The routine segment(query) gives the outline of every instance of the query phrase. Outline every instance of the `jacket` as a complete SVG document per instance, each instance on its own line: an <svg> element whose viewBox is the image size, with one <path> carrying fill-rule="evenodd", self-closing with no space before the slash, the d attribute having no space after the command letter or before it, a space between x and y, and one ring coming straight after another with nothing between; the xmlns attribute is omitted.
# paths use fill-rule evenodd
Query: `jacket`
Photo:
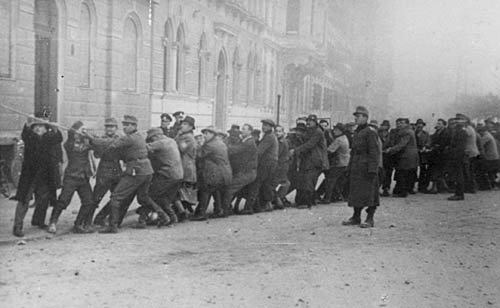
<svg viewBox="0 0 500 308"><path fill-rule="evenodd" d="M217 186L222 186L229 185L232 180L232 171L229 163L227 147L222 141L215 138L204 143L199 152L198 157L200 161L200 165L202 169L200 173L202 176L202 182L204 185Z"/></svg>
<svg viewBox="0 0 500 308"><path fill-rule="evenodd" d="M172 180L182 180L184 175L183 172L181 157L177 144L173 139L164 135L160 135L158 140L147 144L147 148L149 156L154 172Z"/></svg>
<svg viewBox="0 0 500 308"><path fill-rule="evenodd" d="M93 145L92 148L94 152L94 156L100 159L96 175L97 178L117 178L121 176L122 171L119 159L119 154L115 151L104 151L115 139L119 138L119 135L115 135L111 137L105 135L101 137L102 141L100 146Z"/></svg>
<svg viewBox="0 0 500 308"><path fill-rule="evenodd" d="M228 153L231 166L234 175L242 173L246 173L257 170L257 147L253 137L248 137L238 144L232 144L228 146Z"/></svg>
<svg viewBox="0 0 500 308"><path fill-rule="evenodd" d="M83 136L78 135L72 128L68 132L68 138L64 144L64 148L66 152L68 159L68 163L64 173L64 177L71 177L76 178L87 179L93 176L93 174L90 163L90 159L89 155L91 148L88 138L83 138Z"/></svg>
<svg viewBox="0 0 500 308"><path fill-rule="evenodd" d="M197 144L194 137L193 132L182 132L174 139L177 143L181 156L184 178L184 182L195 183L197 182L196 157L197 149Z"/></svg>
<svg viewBox="0 0 500 308"><path fill-rule="evenodd" d="M414 131L410 127L398 130L398 142L393 146L388 149L389 153L397 155L397 162L396 169L408 170L416 168L419 166L419 161L418 150Z"/></svg>
<svg viewBox="0 0 500 308"><path fill-rule="evenodd" d="M323 133L320 128L316 127L317 128L309 128L306 135L305 139L305 143L295 148L295 154L301 161L301 165L300 169L304 170L317 169L325 170L329 169L329 164L327 154L327 150L326 141Z"/></svg>
<svg viewBox="0 0 500 308"><path fill-rule="evenodd" d="M264 134L262 138L257 147L258 163L259 168L271 165L276 165L278 161L278 154L279 148L278 141L276 136L273 132L269 132Z"/></svg>

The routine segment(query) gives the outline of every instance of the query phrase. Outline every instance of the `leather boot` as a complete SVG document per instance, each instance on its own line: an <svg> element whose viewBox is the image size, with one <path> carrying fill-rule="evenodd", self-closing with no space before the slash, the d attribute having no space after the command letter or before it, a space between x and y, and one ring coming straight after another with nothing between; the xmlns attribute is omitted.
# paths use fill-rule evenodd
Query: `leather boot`
<svg viewBox="0 0 500 308"><path fill-rule="evenodd" d="M361 217L360 219L362 209L360 208L354 208L354 212L352 217L347 220L343 221L342 224L344 226L360 225L361 221Z"/></svg>
<svg viewBox="0 0 500 308"><path fill-rule="evenodd" d="M273 211L273 207L271 202L269 201L267 201L264 206L263 211L264 212L271 212Z"/></svg>
<svg viewBox="0 0 500 308"><path fill-rule="evenodd" d="M374 215L376 208L374 207L370 207L366 209L367 215L366 221L360 224L360 227L363 228L373 228L374 226Z"/></svg>
<svg viewBox="0 0 500 308"><path fill-rule="evenodd" d="M13 231L13 235L17 236L18 237L22 237L24 236L23 229L23 222L29 207L29 205L20 201L17 204L15 211L15 215Z"/></svg>
<svg viewBox="0 0 500 308"><path fill-rule="evenodd" d="M240 212L239 211L239 215L251 215L254 213L253 208L254 202L255 204L255 199L247 199L245 203L244 209Z"/></svg>
<svg viewBox="0 0 500 308"><path fill-rule="evenodd" d="M167 226L171 224L171 221L167 215L163 210L161 210L157 212L158 216L158 220L157 227L160 228L163 226Z"/></svg>
<svg viewBox="0 0 500 308"><path fill-rule="evenodd" d="M438 192L437 186L437 182L435 181L433 181L432 184L431 189L428 190L424 193L429 194L437 194Z"/></svg>
<svg viewBox="0 0 500 308"><path fill-rule="evenodd" d="M275 199L274 208L278 210L280 210L284 209L284 205L280 197L276 197Z"/></svg>
<svg viewBox="0 0 500 308"><path fill-rule="evenodd" d="M178 223L179 221L178 217L175 213L170 204L169 204L162 207L165 212L168 216L170 222L169 225L172 224ZM184 211L179 215L185 214L185 211Z"/></svg>
<svg viewBox="0 0 500 308"><path fill-rule="evenodd" d="M92 207L89 211L86 217L85 218L84 222L84 226L91 226L92 224L94 215L97 208L98 207L93 206Z"/></svg>
<svg viewBox="0 0 500 308"><path fill-rule="evenodd" d="M82 234L91 233L94 231L84 228L84 223L93 207L89 206L82 205L77 215L76 219L74 223L74 226L72 231L75 233Z"/></svg>
<svg viewBox="0 0 500 308"><path fill-rule="evenodd" d="M119 218L120 220L120 208L119 204L115 206L111 203L110 205L109 225L104 229L100 231L99 232L99 233L106 234L113 234L118 233L118 227L117 229L118 223Z"/></svg>
<svg viewBox="0 0 500 308"><path fill-rule="evenodd" d="M94 219L93 224L96 225L104 227L106 226L106 217L109 215L110 209L109 203L108 203L98 212Z"/></svg>

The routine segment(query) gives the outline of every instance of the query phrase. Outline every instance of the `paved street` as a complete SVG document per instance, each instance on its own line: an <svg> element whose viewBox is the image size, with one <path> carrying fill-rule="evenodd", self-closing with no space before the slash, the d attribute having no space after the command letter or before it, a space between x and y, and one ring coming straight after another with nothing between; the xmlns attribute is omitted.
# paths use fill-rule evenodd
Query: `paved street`
<svg viewBox="0 0 500 308"><path fill-rule="evenodd" d="M500 307L500 301L500 223L500 191L466 195L467 202L452 203L444 200L445 195L415 195L406 200L387 198L376 216L376 228L369 230L340 226L340 221L351 213L344 204L322 205L309 210L290 209L246 217L234 216L228 219L196 223L192 222L165 229L134 230L126 226L118 235L76 235L67 233L74 215L71 210L63 214L62 234L51 238L42 231L27 228L28 238L39 238L17 246L10 236L13 203L2 200L1 211L2 244L0 248L0 301L6 307L297 307ZM127 226L136 218L132 216L127 219Z"/></svg>

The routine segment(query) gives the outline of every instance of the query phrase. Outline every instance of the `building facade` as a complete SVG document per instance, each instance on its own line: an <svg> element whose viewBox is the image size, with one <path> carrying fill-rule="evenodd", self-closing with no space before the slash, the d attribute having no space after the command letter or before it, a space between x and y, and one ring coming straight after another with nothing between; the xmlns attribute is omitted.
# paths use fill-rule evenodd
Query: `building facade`
<svg viewBox="0 0 500 308"><path fill-rule="evenodd" d="M352 1L340 0L48 0L0 0L0 46L0 97L2 104L28 114L50 111L51 119L67 126L79 118L92 128L101 128L105 117L133 114L139 117L141 129L159 125L159 114L182 110L195 117L199 128L212 124L224 129L234 123L259 125L261 118L279 119L280 124L291 128L298 116L314 113L333 122L350 120L353 104L364 103L384 110L384 95L391 90L386 81L382 86L373 82L376 76L375 49L373 41L362 41L356 36L363 30L351 28L360 21L366 21L362 29L371 31L362 37L375 35L371 26L377 22L375 1L353 1L362 5L352 5ZM26 118L0 107L0 131L4 134L18 134Z"/></svg>

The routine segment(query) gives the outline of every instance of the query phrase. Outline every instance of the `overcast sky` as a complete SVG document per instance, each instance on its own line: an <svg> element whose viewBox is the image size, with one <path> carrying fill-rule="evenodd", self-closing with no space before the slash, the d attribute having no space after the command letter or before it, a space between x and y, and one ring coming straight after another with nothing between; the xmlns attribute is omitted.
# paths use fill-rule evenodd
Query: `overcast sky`
<svg viewBox="0 0 500 308"><path fill-rule="evenodd" d="M441 108L447 103L454 100L456 93L481 94L491 92L498 94L500 90L500 0L383 0L391 11L393 22L392 40L394 51L393 65L394 77L394 88L391 97L391 102L396 114L430 119L432 112L439 116L447 116L440 113Z"/></svg>

